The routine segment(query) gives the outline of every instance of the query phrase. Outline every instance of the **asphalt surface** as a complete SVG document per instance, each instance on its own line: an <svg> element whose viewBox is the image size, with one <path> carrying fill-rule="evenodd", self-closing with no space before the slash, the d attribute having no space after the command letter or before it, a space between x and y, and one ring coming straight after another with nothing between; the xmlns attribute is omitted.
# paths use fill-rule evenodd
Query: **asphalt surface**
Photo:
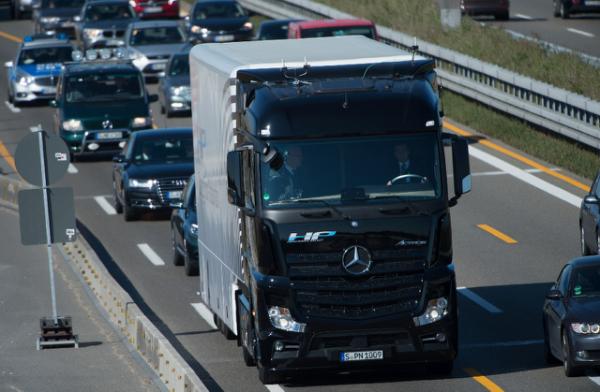
<svg viewBox="0 0 600 392"><path fill-rule="evenodd" d="M72 316L74 332L79 335L80 348L66 347L47 348L37 352L35 342L39 334L39 318L51 315L50 286L45 246L21 246L18 231L19 220L16 210L0 206L0 250L0 312L2 316L0 323L0 391L67 391L71 392L88 391L160 391L158 384L153 384L153 375L146 363L134 361L123 341L107 321L100 315L78 279L62 256L55 251L55 272L59 315Z"/></svg>
<svg viewBox="0 0 600 392"><path fill-rule="evenodd" d="M482 21L538 39L600 58L600 14L576 14L565 20L553 16L553 5L552 0L534 0L520 1L510 2L510 21L498 21L485 17L477 17L476 19Z"/></svg>
<svg viewBox="0 0 600 392"><path fill-rule="evenodd" d="M259 382L256 370L243 365L240 349L211 328L190 304L198 302L198 278L185 277L182 268L171 265L170 231L168 217L147 215L137 222L125 223L122 216L105 211L96 200L100 197L111 203L111 161L75 162L76 173L68 175L61 183L75 188L77 216L102 245L101 257L111 259L109 268L123 273L125 286L134 291L134 295L151 318L180 351L212 391L341 391L525 391L598 391L594 372L584 377L566 379L560 366L549 366L544 363L542 347L541 308L545 293L566 261L579 255L577 202L586 192L548 174L532 171L531 166L480 143L473 143L472 149L473 192L463 197L452 211L455 262L458 285L468 288L460 291L460 353L451 377L432 377L418 367L405 366L380 373L328 375L305 375L292 384L265 387ZM0 139L12 155L19 139L29 132L29 127L40 123L51 131L53 109L41 105L20 108L20 113L13 113L1 99L0 108ZM29 21L0 22L0 30L16 36L26 35L32 29ZM166 119L160 115L158 105L154 104L153 112L158 126L192 126L189 118ZM0 46L0 60L7 61L15 54L16 44L2 39ZM147 244L166 264L156 267L139 249L138 244ZM478 228L479 224L486 224L513 238L517 242L510 244ZM0 159L0 167L10 175L11 169L5 160ZM563 174L589 185L589 181L559 170ZM0 76L0 94L6 90L6 79Z"/></svg>

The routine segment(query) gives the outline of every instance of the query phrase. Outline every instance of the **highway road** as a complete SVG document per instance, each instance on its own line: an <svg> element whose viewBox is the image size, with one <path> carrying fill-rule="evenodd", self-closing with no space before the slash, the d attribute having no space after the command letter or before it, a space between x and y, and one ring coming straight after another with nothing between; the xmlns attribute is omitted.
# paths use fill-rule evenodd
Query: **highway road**
<svg viewBox="0 0 600 392"><path fill-rule="evenodd" d="M212 391L406 391L595 391L600 389L600 377L593 373L583 377L566 379L560 365L546 366L542 352L541 308L545 293L566 260L579 255L578 204L590 182L545 164L501 144L475 135L471 147L473 179L473 192L462 198L452 211L455 264L460 292L460 354L451 377L433 377L413 366L404 366L381 373L326 375L304 375L291 384L263 386L258 379L256 370L245 366L235 342L227 340L208 323L194 305L199 303L197 278L185 277L182 268L172 266L168 219L164 216L145 215L141 221L127 223L111 209L111 161L93 161L75 162L62 184L75 187L76 211L88 238L112 271L122 272L120 280L148 315L174 344ZM39 123L51 131L52 109L43 105L15 109L5 104L5 97L0 100L0 156L0 168L8 175L14 175L10 160L18 140ZM7 61L14 57L17 39L31 32L31 21L0 21L0 60ZM153 109L157 126L191 126L190 118L164 119L155 105ZM152 262L139 248L144 243L156 254ZM449 130L462 133L475 131L448 124ZM0 95L6 91L6 80L3 74L0 78Z"/></svg>
<svg viewBox="0 0 600 392"><path fill-rule="evenodd" d="M566 20L553 16L553 5L552 0L529 0L525 1L511 1L510 7L510 21L500 22L489 20L490 24L496 25L522 34L596 57L600 57L600 14L577 14ZM486 17L478 17L477 20L488 21Z"/></svg>

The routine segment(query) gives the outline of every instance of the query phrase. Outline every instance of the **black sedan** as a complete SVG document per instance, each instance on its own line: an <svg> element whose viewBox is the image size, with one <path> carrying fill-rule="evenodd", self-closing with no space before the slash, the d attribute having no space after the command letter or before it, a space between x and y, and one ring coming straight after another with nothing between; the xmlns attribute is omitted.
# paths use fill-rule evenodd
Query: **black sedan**
<svg viewBox="0 0 600 392"><path fill-rule="evenodd" d="M553 0L553 5L554 11L553 13L555 17L560 17L564 19L568 19L571 15L581 13L600 13L600 1L596 0Z"/></svg>
<svg viewBox="0 0 600 392"><path fill-rule="evenodd" d="M582 374L585 368L600 365L600 256L590 256L571 260L562 270L556 282L547 294L543 309L543 320L546 361L552 362L557 359L562 360L566 376L570 377Z"/></svg>
<svg viewBox="0 0 600 392"><path fill-rule="evenodd" d="M284 39L288 39L288 27L289 23L298 22L301 20L297 19L278 19L276 20L267 20L262 22L259 27L258 31L256 35L256 40L263 40Z"/></svg>
<svg viewBox="0 0 600 392"><path fill-rule="evenodd" d="M194 275L198 275L198 256L197 233L198 228L197 221L195 199L195 184L194 175L192 175L183 191L183 202L181 208L174 208L171 216L171 233L173 256L173 263L177 266L183 265L186 275L190 276Z"/></svg>
<svg viewBox="0 0 600 392"><path fill-rule="evenodd" d="M190 39L195 43L218 42L247 41L253 39L253 25L249 20L249 16L237 2L233 0L197 0L192 9L188 22Z"/></svg>
<svg viewBox="0 0 600 392"><path fill-rule="evenodd" d="M580 211L580 217L579 221L580 227L580 238L582 255L600 254L600 172L599 172L594 182L588 195L586 195L581 204Z"/></svg>
<svg viewBox="0 0 600 392"><path fill-rule="evenodd" d="M121 154L115 156L112 174L114 207L118 213L123 213L126 221L136 220L142 210L158 210L181 206L184 187L193 171L193 151L192 130L188 128L177 128L173 129L160 129L137 132L131 135Z"/></svg>
<svg viewBox="0 0 600 392"><path fill-rule="evenodd" d="M183 52L173 55L167 64L164 77L160 79L158 88L161 113L169 117L175 114L191 114L191 93L190 82L189 59L189 49Z"/></svg>

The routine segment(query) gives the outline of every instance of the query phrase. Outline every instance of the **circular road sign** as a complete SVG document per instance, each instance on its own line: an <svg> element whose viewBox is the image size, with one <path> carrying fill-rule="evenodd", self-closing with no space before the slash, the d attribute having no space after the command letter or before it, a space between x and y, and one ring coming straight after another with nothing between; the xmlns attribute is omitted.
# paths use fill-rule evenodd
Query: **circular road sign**
<svg viewBox="0 0 600 392"><path fill-rule="evenodd" d="M15 154L15 162L17 170L22 177L28 182L35 186L41 187L53 184L61 179L67 171L70 160L69 151L67 146L63 140L59 137L41 130L33 132L22 139L17 146ZM46 166L46 178L47 184L43 184L42 177L42 170L41 166L44 161ZM45 159L42 158L40 152L40 142L43 141L45 154Z"/></svg>

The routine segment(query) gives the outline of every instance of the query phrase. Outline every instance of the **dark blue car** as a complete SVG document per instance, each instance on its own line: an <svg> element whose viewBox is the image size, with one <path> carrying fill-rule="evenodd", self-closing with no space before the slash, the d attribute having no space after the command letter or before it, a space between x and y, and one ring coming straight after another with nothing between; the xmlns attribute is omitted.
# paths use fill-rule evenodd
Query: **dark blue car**
<svg viewBox="0 0 600 392"><path fill-rule="evenodd" d="M219 42L227 42L252 40L253 36L253 26L246 11L235 0L197 0L193 7L188 20L189 34L191 41L196 43Z"/></svg>
<svg viewBox="0 0 600 392"><path fill-rule="evenodd" d="M199 267L198 258L197 229L198 231L195 199L195 184L194 175L192 175L183 191L183 201L181 207L173 210L171 217L171 235L173 255L173 263L177 266L183 265L186 275L190 276L198 274Z"/></svg>

